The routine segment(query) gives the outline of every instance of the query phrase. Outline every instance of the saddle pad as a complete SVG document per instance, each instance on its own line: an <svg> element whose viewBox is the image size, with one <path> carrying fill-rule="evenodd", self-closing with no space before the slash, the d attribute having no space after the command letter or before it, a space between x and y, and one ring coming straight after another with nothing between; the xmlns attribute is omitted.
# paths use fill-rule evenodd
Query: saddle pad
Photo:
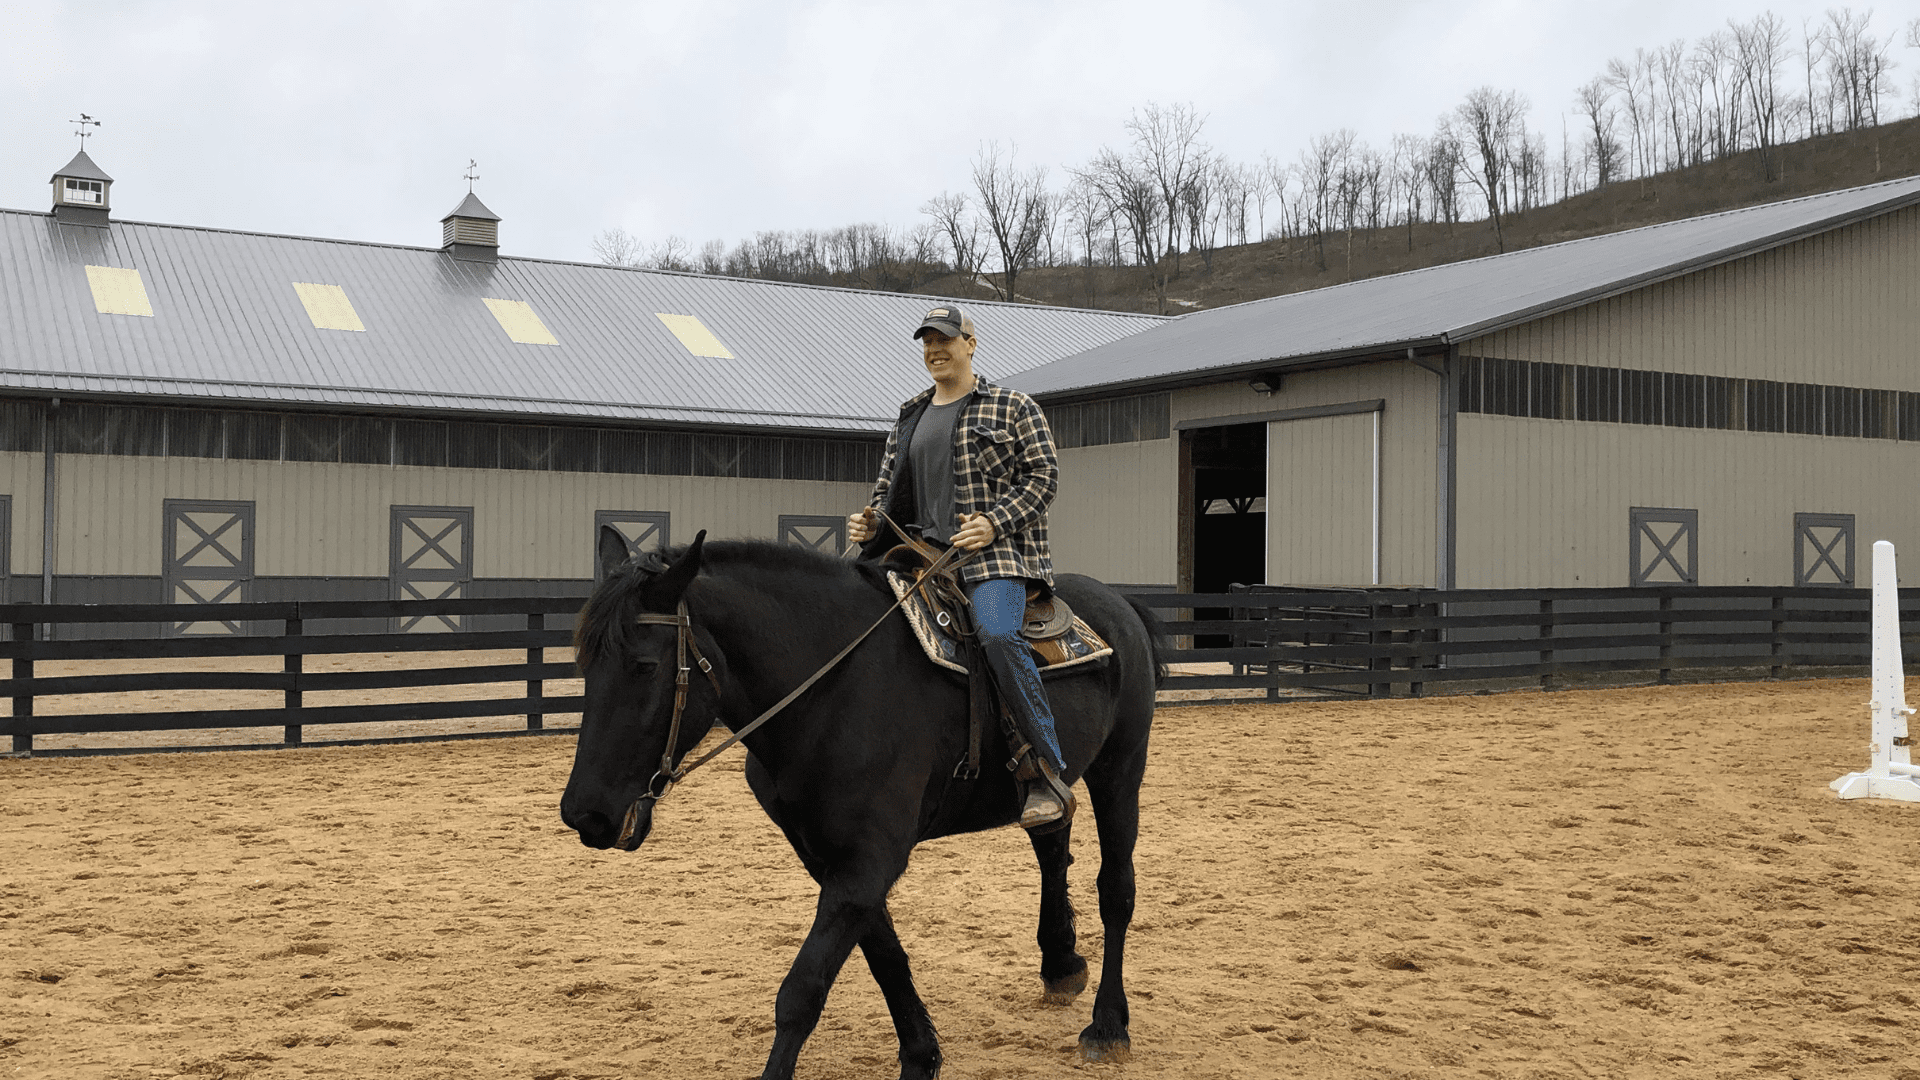
<svg viewBox="0 0 1920 1080"><path fill-rule="evenodd" d="M943 627L937 625L923 598L914 592L912 580L894 571L888 571L887 580L896 597L904 599L901 608L928 658L937 665L964 675L968 670L960 661L962 654L959 642ZM1038 667L1043 670L1064 668L1099 660L1113 654L1113 648L1076 614L1067 633L1052 640L1027 643Z"/></svg>

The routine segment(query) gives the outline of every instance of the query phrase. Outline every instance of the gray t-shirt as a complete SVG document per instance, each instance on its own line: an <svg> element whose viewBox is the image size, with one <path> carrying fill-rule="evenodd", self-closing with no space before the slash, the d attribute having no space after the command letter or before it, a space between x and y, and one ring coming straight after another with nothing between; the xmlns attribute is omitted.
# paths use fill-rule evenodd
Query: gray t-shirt
<svg viewBox="0 0 1920 1080"><path fill-rule="evenodd" d="M914 528L925 538L945 543L950 542L957 525L956 518L953 452L954 432L958 417L973 396L969 394L944 406L929 403L916 425L907 455L913 478L916 500Z"/></svg>

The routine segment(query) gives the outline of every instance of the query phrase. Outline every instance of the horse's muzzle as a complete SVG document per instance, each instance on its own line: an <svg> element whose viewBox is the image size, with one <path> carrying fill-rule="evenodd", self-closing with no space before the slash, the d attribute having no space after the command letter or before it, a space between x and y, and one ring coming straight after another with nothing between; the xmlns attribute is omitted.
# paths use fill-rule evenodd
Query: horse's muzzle
<svg viewBox="0 0 1920 1080"><path fill-rule="evenodd" d="M620 850L630 852L637 849L649 833L652 825L652 811L655 800L644 797L633 801L625 814L619 835L612 846Z"/></svg>

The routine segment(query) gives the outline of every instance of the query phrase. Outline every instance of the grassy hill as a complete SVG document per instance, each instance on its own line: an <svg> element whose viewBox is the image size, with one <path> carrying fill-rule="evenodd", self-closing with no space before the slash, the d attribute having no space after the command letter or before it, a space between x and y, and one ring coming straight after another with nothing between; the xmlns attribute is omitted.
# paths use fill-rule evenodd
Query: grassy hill
<svg viewBox="0 0 1920 1080"><path fill-rule="evenodd" d="M1920 174L1920 117L1868 129L1823 136L1773 148L1766 163L1756 150L1693 167L1617 183L1504 219L1507 251ZM1184 253L1168 289L1168 313L1222 306L1493 254L1499 250L1490 220L1330 233L1324 237L1324 256L1312 236L1216 249L1209 269L1197 253ZM1146 270L1136 267L1066 267L1028 269L1018 279L1019 299L1049 304L1151 312L1159 308ZM945 296L992 298L989 285L951 275L933 280L920 291Z"/></svg>

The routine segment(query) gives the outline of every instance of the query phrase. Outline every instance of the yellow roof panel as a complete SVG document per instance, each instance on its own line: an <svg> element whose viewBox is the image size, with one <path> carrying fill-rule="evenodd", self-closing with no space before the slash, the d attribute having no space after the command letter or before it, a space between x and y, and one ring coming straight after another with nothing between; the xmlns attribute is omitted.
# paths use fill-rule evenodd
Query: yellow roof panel
<svg viewBox="0 0 1920 1080"><path fill-rule="evenodd" d="M342 287L336 285L294 282L293 286L315 328L347 331L364 332L365 328Z"/></svg>
<svg viewBox="0 0 1920 1080"><path fill-rule="evenodd" d="M524 344L557 345L558 343L528 303L524 301L483 298L496 320L512 341Z"/></svg>
<svg viewBox="0 0 1920 1080"><path fill-rule="evenodd" d="M135 269L87 265L85 268L97 313L153 317L153 312L140 273Z"/></svg>
<svg viewBox="0 0 1920 1080"><path fill-rule="evenodd" d="M691 354L698 357L725 359L737 359L723 343L695 316L663 313L655 314Z"/></svg>

